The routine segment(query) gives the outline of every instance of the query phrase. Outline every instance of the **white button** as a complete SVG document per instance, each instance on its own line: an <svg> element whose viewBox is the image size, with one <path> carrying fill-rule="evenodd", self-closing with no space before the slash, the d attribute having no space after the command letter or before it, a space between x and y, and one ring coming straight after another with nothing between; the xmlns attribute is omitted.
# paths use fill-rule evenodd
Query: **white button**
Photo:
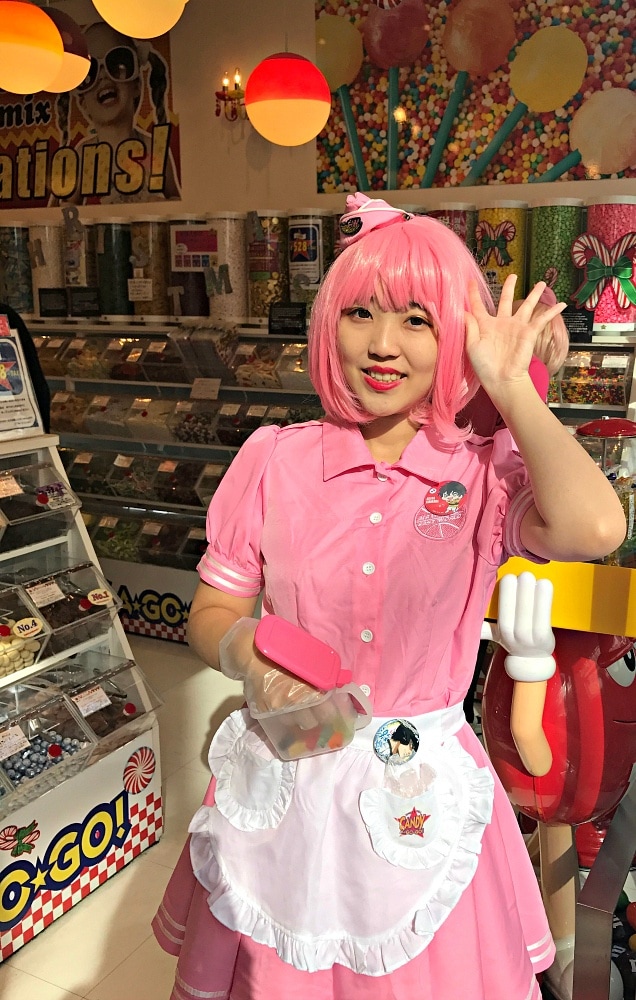
<svg viewBox="0 0 636 1000"><path fill-rule="evenodd" d="M382 519L382 514L379 512L375 512L370 515L369 519L371 523L376 524L380 523Z"/></svg>
<svg viewBox="0 0 636 1000"><path fill-rule="evenodd" d="M361 638L363 642L368 642L372 641L373 637L372 631L368 629L364 629L360 634L360 638Z"/></svg>
<svg viewBox="0 0 636 1000"><path fill-rule="evenodd" d="M362 565L362 570L365 575L372 575L375 571L375 565L371 562L367 562Z"/></svg>
<svg viewBox="0 0 636 1000"><path fill-rule="evenodd" d="M380 473L377 474L377 478L380 482L384 482L387 481L388 477L384 474Z"/></svg>
<svg viewBox="0 0 636 1000"><path fill-rule="evenodd" d="M371 690L370 686L366 684L362 684L361 686L360 684L360 689L364 695L369 696L371 692Z"/></svg>

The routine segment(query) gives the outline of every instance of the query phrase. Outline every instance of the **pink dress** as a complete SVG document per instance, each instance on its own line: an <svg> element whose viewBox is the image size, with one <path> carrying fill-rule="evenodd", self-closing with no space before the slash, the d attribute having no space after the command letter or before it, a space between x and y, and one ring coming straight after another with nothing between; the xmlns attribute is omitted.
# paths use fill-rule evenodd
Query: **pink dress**
<svg viewBox="0 0 636 1000"><path fill-rule="evenodd" d="M523 466L507 430L451 445L441 442L432 429L422 427L394 466L373 461L359 430L312 422L286 428L268 427L256 432L241 449L212 501L208 515L209 548L198 569L203 581L233 595L252 597L264 589L263 612L281 615L335 648L373 704L373 721L343 750L297 761L280 761L247 711L234 712L216 733L209 752L214 787L190 825L190 837L153 924L160 945L180 957L172 1000L272 1000L403 1000L411 996L421 1000L539 1000L536 974L552 964L554 950L534 873L513 812L481 746L462 716L461 703L471 680L483 616L500 564L510 554L524 555L518 528L532 500ZM374 752L373 735L390 720L405 720L419 732L419 745L410 773L429 778L408 789L388 780L390 766Z"/></svg>

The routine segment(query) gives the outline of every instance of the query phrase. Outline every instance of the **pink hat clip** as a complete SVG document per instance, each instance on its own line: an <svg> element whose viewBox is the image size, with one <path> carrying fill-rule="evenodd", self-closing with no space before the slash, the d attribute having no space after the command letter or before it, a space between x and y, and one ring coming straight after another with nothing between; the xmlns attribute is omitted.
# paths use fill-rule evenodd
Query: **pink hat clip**
<svg viewBox="0 0 636 1000"><path fill-rule="evenodd" d="M390 205L382 199L372 199L359 192L354 195L348 195L346 201L346 213L341 217L339 225L340 233L340 247L343 249L374 230L385 227L394 223L409 220L413 218L412 214Z"/></svg>

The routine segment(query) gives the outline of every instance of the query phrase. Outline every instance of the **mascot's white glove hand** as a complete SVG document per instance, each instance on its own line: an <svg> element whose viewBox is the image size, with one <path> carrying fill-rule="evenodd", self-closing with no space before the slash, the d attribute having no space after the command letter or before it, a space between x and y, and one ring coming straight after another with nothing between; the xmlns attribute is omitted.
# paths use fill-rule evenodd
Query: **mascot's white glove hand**
<svg viewBox="0 0 636 1000"><path fill-rule="evenodd" d="M553 593L553 585L550 580L544 579L537 580L531 572L524 572L517 576L507 573L499 582L498 619L497 626L493 630L493 636L508 652L505 662L505 670L513 680L526 682L547 681L555 673L556 665L553 656L555 641L551 626L551 613Z"/></svg>
<svg viewBox="0 0 636 1000"><path fill-rule="evenodd" d="M304 682L279 666L259 652L254 643L254 634L259 620L245 617L237 620L224 635L219 644L219 659L221 672L232 679L241 680L250 712L264 713L290 706L308 706L323 699L324 693ZM313 718L307 721L307 729L313 722Z"/></svg>

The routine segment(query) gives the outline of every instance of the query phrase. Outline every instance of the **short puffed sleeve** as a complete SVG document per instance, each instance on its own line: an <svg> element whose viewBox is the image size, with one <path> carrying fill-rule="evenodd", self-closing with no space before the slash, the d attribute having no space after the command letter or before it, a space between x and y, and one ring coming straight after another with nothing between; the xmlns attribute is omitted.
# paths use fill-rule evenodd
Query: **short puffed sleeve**
<svg viewBox="0 0 636 1000"><path fill-rule="evenodd" d="M520 556L536 563L544 563L548 561L524 548L520 534L520 529L523 518L534 502L526 468L507 429L503 428L494 434L490 461L487 469L485 505L477 536L479 554L490 563L499 566L510 556Z"/></svg>
<svg viewBox="0 0 636 1000"><path fill-rule="evenodd" d="M255 431L237 453L211 499L207 515L207 533L208 547L197 568L201 580L207 584L235 596L248 598L257 597L263 586L261 547L260 543L265 511L265 484L268 464L276 446L279 427L272 425Z"/></svg>

